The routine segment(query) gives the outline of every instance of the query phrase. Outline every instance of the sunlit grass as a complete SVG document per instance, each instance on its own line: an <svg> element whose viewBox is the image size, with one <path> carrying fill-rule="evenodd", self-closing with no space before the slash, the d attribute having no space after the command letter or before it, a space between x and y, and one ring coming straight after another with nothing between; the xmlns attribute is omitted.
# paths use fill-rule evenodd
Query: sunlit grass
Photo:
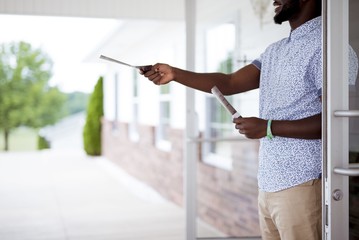
<svg viewBox="0 0 359 240"><path fill-rule="evenodd" d="M13 130L10 135L9 140L9 151L33 151L37 149L37 132L36 130L24 127L20 127L20 128ZM4 151L4 135L2 131L0 131L0 151Z"/></svg>

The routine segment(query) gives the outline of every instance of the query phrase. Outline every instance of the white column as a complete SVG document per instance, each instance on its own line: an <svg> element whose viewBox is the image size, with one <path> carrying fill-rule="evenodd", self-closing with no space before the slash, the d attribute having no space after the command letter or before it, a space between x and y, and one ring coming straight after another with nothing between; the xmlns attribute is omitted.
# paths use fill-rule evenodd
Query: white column
<svg viewBox="0 0 359 240"><path fill-rule="evenodd" d="M186 215L185 219L186 223L186 240L194 240L197 238L196 227L196 218L197 214L196 209L197 194L196 193L197 179L196 175L197 155L197 143L188 140L198 137L198 126L197 121L198 121L195 110L195 94L193 89L187 88L186 91L186 123L185 152L184 157L185 164L184 171L185 181L184 185L185 203L185 210ZM185 0L185 9L186 31L186 66L187 70L194 71L195 69L195 53L196 23L196 0Z"/></svg>

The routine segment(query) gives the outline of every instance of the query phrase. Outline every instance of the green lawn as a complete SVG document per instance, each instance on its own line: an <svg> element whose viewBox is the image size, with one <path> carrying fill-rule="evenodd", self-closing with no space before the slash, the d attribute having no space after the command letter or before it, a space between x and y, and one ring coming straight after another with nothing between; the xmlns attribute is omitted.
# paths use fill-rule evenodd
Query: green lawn
<svg viewBox="0 0 359 240"><path fill-rule="evenodd" d="M37 149L37 132L36 130L24 127L20 127L20 128L13 130L10 135L9 144L9 151L33 151ZM4 151L4 136L2 131L0 131L0 151Z"/></svg>

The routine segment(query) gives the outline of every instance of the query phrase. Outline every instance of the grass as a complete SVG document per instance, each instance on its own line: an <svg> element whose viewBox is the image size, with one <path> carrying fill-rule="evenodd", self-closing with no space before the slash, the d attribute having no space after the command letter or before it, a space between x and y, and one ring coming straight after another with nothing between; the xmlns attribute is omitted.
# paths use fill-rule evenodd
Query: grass
<svg viewBox="0 0 359 240"><path fill-rule="evenodd" d="M33 151L37 150L37 131L33 129L24 127L21 127L14 130L10 133L9 142L9 151ZM4 135L2 131L0 131L0 151L4 151Z"/></svg>

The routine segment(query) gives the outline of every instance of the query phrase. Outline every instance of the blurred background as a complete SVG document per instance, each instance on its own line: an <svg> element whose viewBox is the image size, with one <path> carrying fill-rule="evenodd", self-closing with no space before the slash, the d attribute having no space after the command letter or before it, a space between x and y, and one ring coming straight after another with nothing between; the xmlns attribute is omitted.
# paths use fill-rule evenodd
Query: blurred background
<svg viewBox="0 0 359 240"><path fill-rule="evenodd" d="M273 24L274 9L271 0L196 0L194 9L187 8L185 0L61 0L0 0L0 239L9 240L68 239L75 240L148 239L165 240L186 239L185 181L186 117L186 87L173 82L164 86L155 86L133 69L99 59L101 54L135 65L145 65L163 62L182 68L188 68L188 54L193 61L192 69L201 72L232 72L258 58L269 44L289 35L290 30L288 24L278 25ZM192 155L196 176L193 180L197 190L193 198L197 205L194 219L195 237L202 239L260 239L257 210L257 159L259 142L239 136L232 123L231 116L220 106L212 95L195 91L193 107L197 116L189 124L198 127L198 136L211 140L195 143L196 152ZM227 97L242 116L258 116L258 90ZM357 152L358 128L353 127L352 151ZM350 88L352 99L359 99L358 84ZM193 17L194 33L186 31L187 23Z"/></svg>
<svg viewBox="0 0 359 240"><path fill-rule="evenodd" d="M199 0L195 2L194 36L188 36L186 30L187 10L184 0L122 1L107 0L75 1L67 0L55 2L50 0L25 1L21 0L0 0L1 51L0 114L1 137L0 146L4 151L0 156L1 172L0 176L1 239L102 239L186 239L186 217L184 184L185 174L184 163L186 116L186 88L176 83L156 87L133 69L99 59L101 54L135 65L144 65L163 62L182 68L188 67L188 38L194 38L194 52L189 53L194 57L194 70L202 72L219 71L229 73L253 61L272 42L288 35L288 25L276 26L272 21L274 11L270 0L218 1ZM201 137L216 140L197 144L197 154L191 157L197 166L196 178L192 180L198 192L192 196L198 207L194 215L196 239L259 239L256 177L258 141L246 139L238 135L231 123L231 117L210 94L195 92L194 108L199 118L193 120ZM258 116L258 90L227 98L245 116Z"/></svg>
<svg viewBox="0 0 359 240"><path fill-rule="evenodd" d="M26 54L30 55L37 51L41 51L41 55L46 55L52 66L47 69L49 76L45 79L47 82L46 86L57 88L61 96L59 100L61 105L55 110L62 113L55 117L57 122L63 119L62 128L64 124L78 126L73 128L79 130L71 139L77 142L77 147L82 148L80 141L81 124L84 122L84 114L87 104L89 95L93 90L95 84L99 77L104 74L106 69L104 65L100 63L95 63L85 62L85 58L89 53L91 49L93 49L119 26L122 21L115 19L104 19L72 17L43 16L33 15L10 15L0 15L0 26L4 33L0 37L0 41L3 47L8 47L11 45L18 45L22 42L26 43L31 50L28 50ZM28 151L37 149L37 134L39 130L37 125L35 129L25 124L20 124L12 129L8 140L9 142L8 150L13 151ZM4 150L5 140L1 136L0 141L1 150ZM74 120L65 120L65 118L70 116L74 116ZM16 94L7 91L8 94L16 98ZM12 53L15 55L20 51ZM7 60L4 55L4 62ZM53 147L58 146L53 143ZM6 54L3 50L2 55Z"/></svg>

